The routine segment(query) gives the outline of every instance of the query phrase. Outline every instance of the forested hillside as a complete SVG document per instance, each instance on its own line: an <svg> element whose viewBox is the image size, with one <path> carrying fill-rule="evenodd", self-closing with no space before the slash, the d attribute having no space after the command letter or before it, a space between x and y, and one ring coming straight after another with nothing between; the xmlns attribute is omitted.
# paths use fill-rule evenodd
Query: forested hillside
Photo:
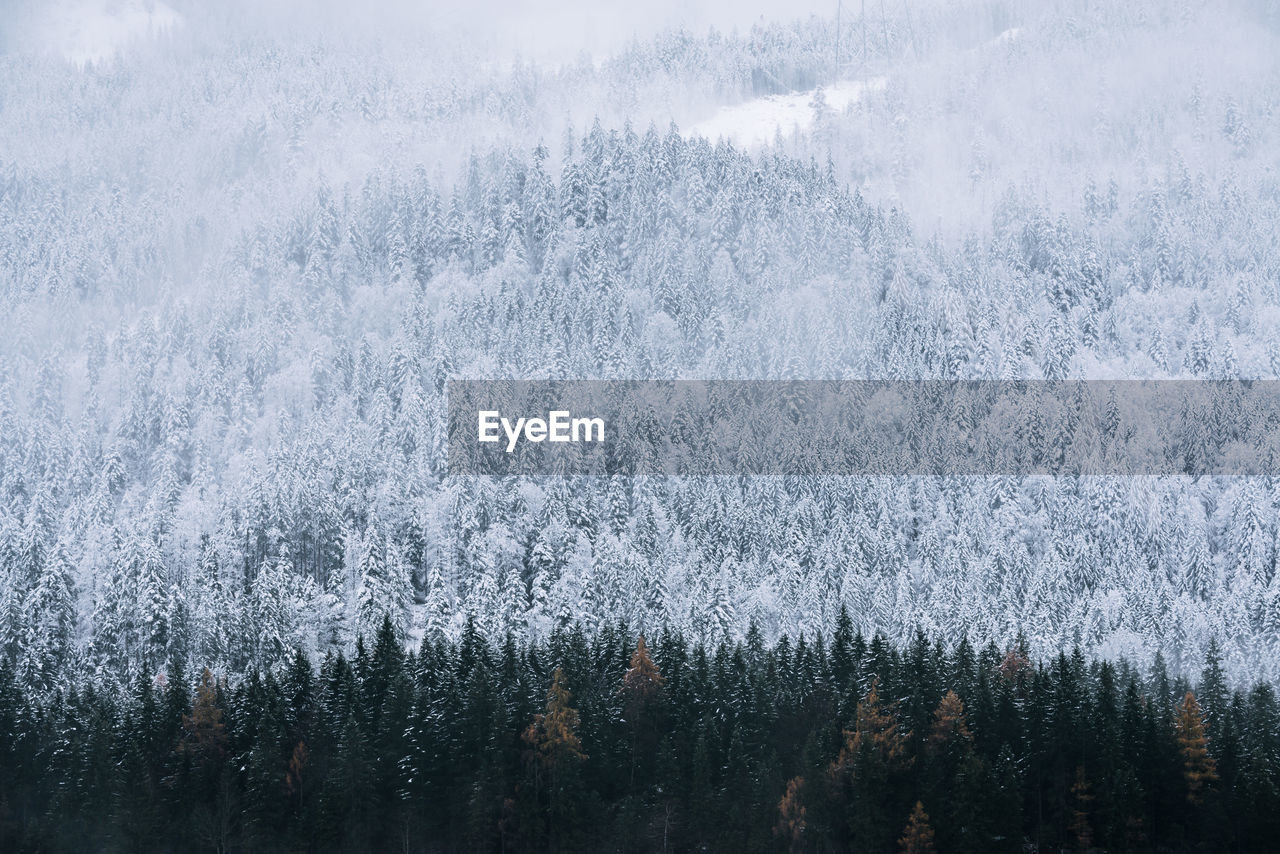
<svg viewBox="0 0 1280 854"><path fill-rule="evenodd" d="M1176 662L1218 632L1234 660L1274 644L1280 611L1275 549L1277 484L1263 479L655 480L509 482L443 476L443 394L447 377L1071 377L1082 360L1134 347L1115 333L1135 298L1158 299L1161 269L1220 264L1185 245L1135 239L1111 252L1070 228L1019 218L986 247L918 246L904 218L842 188L824 168L650 130L643 134L592 129L556 175L540 149L476 156L448 191L425 179L373 178L350 196L323 191L293 219L246 236L217 268L216 288L198 299L167 301L110 330L91 322L70 358L12 356L4 375L4 643L26 678L48 685L65 662L81 659L115 676L173 655L233 669L269 665L298 646L320 653L390 613L398 630L457 632L469 613L487 634L544 632L572 618L603 625L625 612L649 627L680 626L702 638L735 637L753 617L768 635L827 626L843 602L861 628L903 638L915 626L987 640L1025 630L1037 650L1075 643L1141 657L1166 647ZM1242 371L1232 345L1278 298L1273 285L1239 291L1234 321L1201 313L1194 337L1145 340L1174 376L1232 376ZM1178 217L1183 203L1157 194L1147 217ZM1275 243L1257 239L1257 263L1275 267Z"/></svg>
<svg viewBox="0 0 1280 854"><path fill-rule="evenodd" d="M708 643L740 639L753 620L767 640L830 629L842 605L858 629L906 643L914 629L1005 645L1021 631L1037 656L1068 648L1149 663L1160 650L1176 673L1196 668L1213 636L1233 678L1275 678L1280 605L1275 478L845 478L526 480L444 477L443 415L448 378L840 378L1277 377L1280 282L1276 228L1274 15L1247 2L1220 16L1204 8L978 5L882 13L879 33L845 20L841 64L829 62L835 22L819 18L728 34L667 33L600 58L551 68L488 63L453 44L425 56L415 47L248 37L192 13L186 28L110 61L82 66L10 49L0 119L0 290L0 645L24 688L50 691L77 674L125 684L172 661L229 674L345 649L388 614L401 639L457 638L470 618L485 637L535 641L578 621L590 632L623 616L648 633L667 628ZM815 94L812 126L750 151L684 134L668 118L701 116L719 105L875 73L889 81L835 113ZM1039 110L1018 75L1045 83L1054 57L1115 100L1093 109L1067 97ZM1155 46L1205 61L1231 43L1231 59L1163 87L1129 83ZM930 175L946 187L958 163L967 169L974 209L939 200L937 222L920 209ZM1041 130L1054 132L1038 180L1018 146ZM988 121L980 145L962 142L972 115ZM933 145L950 133L966 155Z"/></svg>

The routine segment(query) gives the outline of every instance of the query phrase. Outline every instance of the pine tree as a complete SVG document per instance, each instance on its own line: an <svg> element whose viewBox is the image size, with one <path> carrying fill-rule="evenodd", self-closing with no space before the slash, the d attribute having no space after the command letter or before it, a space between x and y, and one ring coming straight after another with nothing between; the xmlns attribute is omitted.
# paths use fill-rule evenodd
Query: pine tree
<svg viewBox="0 0 1280 854"><path fill-rule="evenodd" d="M899 848L900 854L934 854L934 834L929 822L928 816L924 810L922 802L917 801L911 813L903 835L899 840Z"/></svg>
<svg viewBox="0 0 1280 854"><path fill-rule="evenodd" d="M649 655L645 642L644 635L639 635L636 648L630 659L629 666L623 678L623 686L621 691L629 707L640 709L655 697L662 688L664 680Z"/></svg>
<svg viewBox="0 0 1280 854"><path fill-rule="evenodd" d="M854 730L844 732L844 741L837 758L828 768L828 778L835 792L837 810L843 813L856 851L875 851L892 844L894 829L892 816L901 805L902 772L908 764L907 748L908 738L900 731L896 710L883 706L879 694L879 677L875 677L866 696L857 705Z"/></svg>
<svg viewBox="0 0 1280 854"><path fill-rule="evenodd" d="M929 797L933 805L938 841L943 848L957 852L982 850L987 844L984 840L995 832L990 829L997 818L986 808L986 800L980 792L988 783L987 771L977 754L975 744L963 703L954 691L948 690L935 710L921 761L925 764L921 778L924 782L922 793Z"/></svg>
<svg viewBox="0 0 1280 854"><path fill-rule="evenodd" d="M570 705L571 694L564 685L565 677L562 669L556 668L547 696L545 712L538 714L521 737L532 751L532 763L539 772L534 781L536 790L544 780L547 797L548 839L553 852L569 844L578 828L574 825L579 781L578 766L587 759L578 736L579 712Z"/></svg>
<svg viewBox="0 0 1280 854"><path fill-rule="evenodd" d="M840 770L851 768L859 755L868 751L886 766L898 764L905 761L906 739L900 731L896 714L881 702L879 692L880 682L877 676L863 700L858 703L854 731L845 731L845 741L834 767Z"/></svg>
<svg viewBox="0 0 1280 854"><path fill-rule="evenodd" d="M223 719L224 714L219 698L219 690L210 671L206 668L202 672L200 682L197 687L191 714L182 716L183 739L179 747L180 751L190 756L198 763L213 763L221 760L227 746L227 736Z"/></svg>
<svg viewBox="0 0 1280 854"><path fill-rule="evenodd" d="M1225 718L1228 694L1220 647L1216 637L1211 637L1205 655L1205 663L1202 671L1200 691L1197 697L1203 711L1207 734L1211 740L1219 740L1222 734L1221 728Z"/></svg>
<svg viewBox="0 0 1280 854"><path fill-rule="evenodd" d="M806 820L807 811L802 800L804 777L795 777L788 781L786 791L778 804L779 818L774 830L775 835L782 838L786 843L790 852L797 854L804 849L804 836L807 825Z"/></svg>
<svg viewBox="0 0 1280 854"><path fill-rule="evenodd" d="M970 744L973 738L968 726L963 703L953 690L948 690L934 713L934 718L929 737L929 744L935 748L949 744L956 740Z"/></svg>
<svg viewBox="0 0 1280 854"><path fill-rule="evenodd" d="M69 663L72 653L72 645L76 622L74 586L64 546L59 542L45 564L28 597L23 621L25 625L24 659L21 669L27 682L43 688L51 687L65 665Z"/></svg>
<svg viewBox="0 0 1280 854"><path fill-rule="evenodd" d="M1176 727L1177 741L1183 760L1183 776L1186 783L1186 797L1191 804L1198 805L1203 802L1204 790L1218 779L1215 760L1208 753L1208 738L1205 731L1204 715L1193 692L1187 691L1177 711Z"/></svg>
<svg viewBox="0 0 1280 854"><path fill-rule="evenodd" d="M664 680L648 653L643 635L637 638L637 646L632 655L619 692L623 701L625 718L631 731L631 754L629 782L634 785L638 758L642 751L649 756L656 740L657 730L650 716L650 709L663 687Z"/></svg>
<svg viewBox="0 0 1280 854"><path fill-rule="evenodd" d="M564 685L565 678L563 670L557 667L547 695L546 712L535 716L535 720L526 731L525 740L536 750L540 763L549 770L570 763L584 760L586 757L577 734L579 719L578 711L568 704L572 695Z"/></svg>
<svg viewBox="0 0 1280 854"><path fill-rule="evenodd" d="M1073 803L1071 829L1075 839L1078 850L1086 854L1092 849L1093 841L1090 814L1090 807L1094 797L1083 766L1078 766L1075 781L1071 788Z"/></svg>
<svg viewBox="0 0 1280 854"><path fill-rule="evenodd" d="M310 761L310 753L305 742L300 740L294 746L287 766L285 783L287 792L298 803L304 802L306 798L305 785L309 776L308 768Z"/></svg>

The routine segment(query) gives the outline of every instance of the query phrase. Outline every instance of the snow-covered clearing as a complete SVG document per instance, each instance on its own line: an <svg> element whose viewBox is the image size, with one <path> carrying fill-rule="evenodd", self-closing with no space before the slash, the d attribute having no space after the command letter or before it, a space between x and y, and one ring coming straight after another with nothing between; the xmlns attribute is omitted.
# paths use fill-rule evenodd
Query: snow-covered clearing
<svg viewBox="0 0 1280 854"><path fill-rule="evenodd" d="M707 118L692 125L686 132L691 136L701 136L713 141L723 138L743 147L754 147L771 143L778 131L789 135L794 129L805 130L813 123L815 116L814 100L818 89L801 92L768 96L741 103L723 107ZM882 91L887 83L887 77L877 77L866 80L852 80L840 81L829 87L821 87L828 109L840 112L866 94Z"/></svg>

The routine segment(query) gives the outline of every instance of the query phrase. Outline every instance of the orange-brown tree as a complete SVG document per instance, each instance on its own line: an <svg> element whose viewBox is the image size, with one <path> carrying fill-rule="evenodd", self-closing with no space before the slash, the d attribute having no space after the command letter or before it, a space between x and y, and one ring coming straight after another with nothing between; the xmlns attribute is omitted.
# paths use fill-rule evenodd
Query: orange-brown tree
<svg viewBox="0 0 1280 854"><path fill-rule="evenodd" d="M972 744L973 738L968 725L963 702L953 690L948 690L935 711L929 738L930 746L937 749L953 744Z"/></svg>
<svg viewBox="0 0 1280 854"><path fill-rule="evenodd" d="M844 743L836 759L828 768L828 778L837 815L842 814L852 850L881 851L892 845L895 824L892 817L903 805L904 772L911 762L907 754L908 736L901 731L896 708L884 704L880 697L878 677L856 708L854 730L844 732Z"/></svg>
<svg viewBox="0 0 1280 854"><path fill-rule="evenodd" d="M188 789L195 807L190 819L198 834L222 851L232 835L234 800L232 777L225 760L229 741L224 718L222 687L215 680L210 670L205 667L195 693L191 714L182 716L182 731L176 751L186 764L188 775L182 785Z"/></svg>
<svg viewBox="0 0 1280 854"><path fill-rule="evenodd" d="M1204 789L1217 780L1216 763L1208 751L1208 738L1206 734L1204 714L1193 692L1187 691L1177 710L1176 727L1176 736L1183 762L1183 774L1187 789L1187 800L1193 804L1202 804Z"/></svg>
<svg viewBox="0 0 1280 854"><path fill-rule="evenodd" d="M986 769L977 754L964 703L954 691L948 689L935 709L924 749L923 766L919 779L923 786L921 793L929 799L934 813L938 842L945 850L963 852L983 850L981 839L984 834L986 817L979 794L987 784Z"/></svg>
<svg viewBox="0 0 1280 854"><path fill-rule="evenodd" d="M804 778L797 776L788 781L786 791L779 803L779 820L775 828L775 834L786 841L789 851L795 854L803 849L804 833L807 826L807 810L802 801Z"/></svg>
<svg viewBox="0 0 1280 854"><path fill-rule="evenodd" d="M868 693L856 706L855 729L844 733L845 741L837 759L830 769L833 774L847 773L853 769L859 756L867 752L886 765L897 765L905 760L907 739L899 730L899 723L894 709L886 707L879 697L879 678L873 681Z"/></svg>
<svg viewBox="0 0 1280 854"><path fill-rule="evenodd" d="M903 835L899 840L899 848L900 854L935 854L934 833L930 825L928 816L924 810L922 802L917 801L910 815Z"/></svg>
<svg viewBox="0 0 1280 854"><path fill-rule="evenodd" d="M570 705L571 694L567 688L563 671L557 667L548 693L545 712L537 714L521 738L530 747L529 761L534 773L534 797L540 801L545 792L548 846L553 852L572 845L571 841L576 835L576 810L581 800L579 767L587 758L578 735L579 712Z"/></svg>
<svg viewBox="0 0 1280 854"><path fill-rule="evenodd" d="M639 757L652 755L657 737L657 732L652 709L663 687L664 679L649 655L643 634L638 639L619 693L623 701L623 712L630 731L631 756L628 782L634 787Z"/></svg>
<svg viewBox="0 0 1280 854"><path fill-rule="evenodd" d="M178 747L179 752L189 755L198 763L216 761L221 759L225 751L227 739L218 687L215 683L211 671L207 668L202 671L200 683L197 687L191 715L183 715L182 725L184 734Z"/></svg>

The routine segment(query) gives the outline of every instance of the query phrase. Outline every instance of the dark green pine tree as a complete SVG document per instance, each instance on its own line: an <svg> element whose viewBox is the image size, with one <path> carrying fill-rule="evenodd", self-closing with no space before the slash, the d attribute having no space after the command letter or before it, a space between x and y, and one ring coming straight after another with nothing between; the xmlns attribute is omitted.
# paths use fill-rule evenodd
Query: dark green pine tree
<svg viewBox="0 0 1280 854"><path fill-rule="evenodd" d="M1205 661L1201 676L1201 683L1196 695L1206 718L1206 733L1212 743L1220 743L1223 733L1223 729L1227 724L1230 698L1222 665L1221 652L1216 637L1212 637L1209 642L1205 655Z"/></svg>
<svg viewBox="0 0 1280 854"><path fill-rule="evenodd" d="M1243 725L1244 752L1233 812L1254 817L1245 824L1238 840L1243 850L1262 850L1280 837L1280 703L1272 686L1260 683L1249 692Z"/></svg>
<svg viewBox="0 0 1280 854"><path fill-rule="evenodd" d="M160 789L165 764L176 741L173 725L164 719L162 708L155 695L153 674L144 666L137 678L131 701L118 722L115 736L118 773L113 778L114 797L112 823L118 844L136 850L148 850L156 839L164 838L163 809L165 801Z"/></svg>
<svg viewBox="0 0 1280 854"><path fill-rule="evenodd" d="M412 685L406 670L406 658L401 641L389 618L385 615L375 642L368 671L362 686L372 756L373 792L375 812L372 817L375 849L384 850L403 837L407 821L402 800L404 784L401 762L408 749L406 734L413 702Z"/></svg>
<svg viewBox="0 0 1280 854"><path fill-rule="evenodd" d="M24 796L34 785L35 781L22 772L19 760L21 749L22 734L19 729L20 709L24 703L14 675L10 657L0 652L0 766L9 771L0 775L0 846L8 850L17 850L23 835L21 816Z"/></svg>
<svg viewBox="0 0 1280 854"><path fill-rule="evenodd" d="M370 752L366 735L361 723L360 693L354 669L340 652L332 661L322 679L323 687L317 731L326 735L322 743L326 759L318 806L318 819L313 838L316 843L332 842L349 850L362 852L370 850L371 830L370 824L374 803Z"/></svg>
<svg viewBox="0 0 1280 854"><path fill-rule="evenodd" d="M254 735L245 752L236 761L243 770L240 775L243 791L243 835L250 848L261 850L273 850L283 846L289 825L281 819L292 814L288 785L289 768L284 757L290 741L284 710L283 694L274 678L268 677L259 688L246 697L241 714L254 716Z"/></svg>

